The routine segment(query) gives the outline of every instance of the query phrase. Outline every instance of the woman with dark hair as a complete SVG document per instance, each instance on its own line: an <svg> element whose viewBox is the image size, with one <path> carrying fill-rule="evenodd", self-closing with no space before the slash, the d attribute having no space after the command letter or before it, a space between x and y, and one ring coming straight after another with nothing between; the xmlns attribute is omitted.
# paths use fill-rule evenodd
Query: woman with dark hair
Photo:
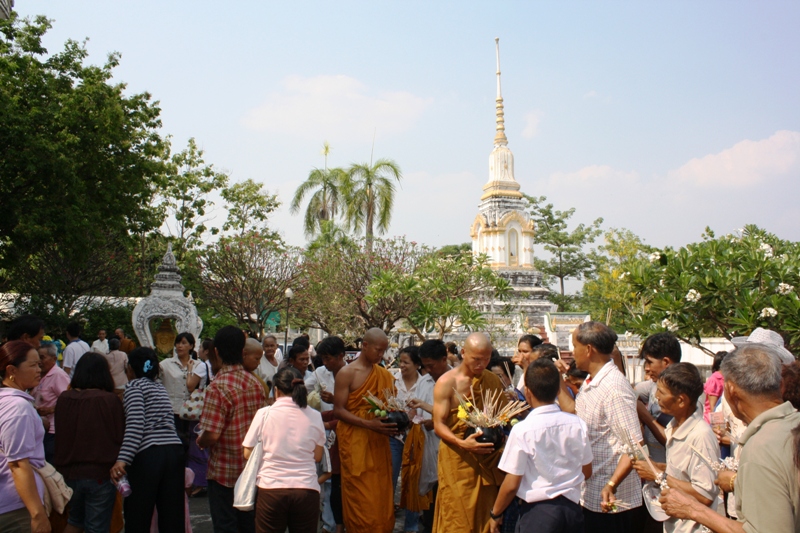
<svg viewBox="0 0 800 533"><path fill-rule="evenodd" d="M149 533L154 507L158 512L158 527L161 532L184 531L184 456L182 444L176 433L172 407L169 396L163 385L155 380L159 373L158 357L153 349L141 347L134 350L129 354L128 376L130 380L124 394L125 425L124 438L116 463L111 467L111 478L116 482L127 474L132 492L124 501L125 526L126 533Z"/></svg>
<svg viewBox="0 0 800 533"><path fill-rule="evenodd" d="M256 508L256 529L258 533L284 533L288 527L289 533L316 533L320 506L320 490L315 463L321 461L324 453L325 433L320 413L307 407L307 393L302 374L296 368L288 367L279 371L273 378L276 399L274 404L257 412L244 440L244 454L247 459L257 445L260 437L263 460L257 478L258 494Z"/></svg>
<svg viewBox="0 0 800 533"><path fill-rule="evenodd" d="M180 418L180 411L185 400L189 398L189 391L187 387L187 379L192 373L197 362L192 356L195 346L195 338L191 333L183 332L177 335L174 342L174 356L160 361L160 379L169 396L173 409L176 431L184 447L184 454L188 451L189 441L192 437L194 428L198 421L191 421Z"/></svg>
<svg viewBox="0 0 800 533"><path fill-rule="evenodd" d="M533 354L534 348L542 343L541 339L533 335L524 335L519 338L517 349L512 359L512 361L515 365L520 367L522 371L517 383L513 385L519 390L524 390L524 374L527 367L534 359Z"/></svg>
<svg viewBox="0 0 800 533"><path fill-rule="evenodd" d="M108 340L109 351L105 356L108 361L109 367L114 384L115 389L114 391L121 399L124 393L124 388L128 381L126 370L128 358L127 354L120 350L120 340L116 338L112 338Z"/></svg>
<svg viewBox="0 0 800 533"><path fill-rule="evenodd" d="M421 425L426 413L422 407L409 409L409 419L416 422L411 425L408 433L390 437L390 442L392 461L392 482L394 491L402 466L403 474L401 492L405 510L404 532L418 531L418 524L421 511L426 510L429 503L424 497L420 503L419 484L422 465L425 436ZM434 382L430 375L421 376L420 372L422 365L418 346L407 346L401 350L398 358L399 372L395 377L396 397L401 401L409 401L416 399L426 403L432 398Z"/></svg>
<svg viewBox="0 0 800 533"><path fill-rule="evenodd" d="M114 392L114 384L105 355L89 351L81 357L72 373L70 389L63 392L57 400L55 411L55 421L60 430L56 434L56 442L54 463L74 492L70 504L68 524L77 530L84 530L88 533L109 532L116 495L116 489L110 478L110 471L117 458L123 440L125 415L121 401Z"/></svg>
<svg viewBox="0 0 800 533"><path fill-rule="evenodd" d="M724 351L720 351L715 354L714 360L712 366L712 375L706 381L704 387L705 396L703 417L706 422L710 424L710 413L715 410L718 401L723 394L724 378L720 371L721 365L728 352Z"/></svg>
<svg viewBox="0 0 800 533"><path fill-rule="evenodd" d="M14 340L0 346L0 378L2 382L0 389L0 531L7 533L24 532L45 533L52 531L43 505L44 485L40 477L34 473L34 469L45 467L45 458L43 442L45 431L42 421L33 405L34 399L26 392L39 384L41 372L39 354L31 343L20 340Z"/></svg>

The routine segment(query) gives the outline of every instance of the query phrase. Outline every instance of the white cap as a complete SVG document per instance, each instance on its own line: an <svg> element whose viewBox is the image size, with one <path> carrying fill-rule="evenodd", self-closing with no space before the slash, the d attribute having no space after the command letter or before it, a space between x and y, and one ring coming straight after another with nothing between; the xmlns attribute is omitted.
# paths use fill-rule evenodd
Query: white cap
<svg viewBox="0 0 800 533"><path fill-rule="evenodd" d="M781 364L789 364L794 363L796 359L793 354L784 347L784 341L781 335L774 331L758 327L747 337L742 336L732 338L731 341L737 348L748 343L758 343L763 344L777 348L780 355Z"/></svg>

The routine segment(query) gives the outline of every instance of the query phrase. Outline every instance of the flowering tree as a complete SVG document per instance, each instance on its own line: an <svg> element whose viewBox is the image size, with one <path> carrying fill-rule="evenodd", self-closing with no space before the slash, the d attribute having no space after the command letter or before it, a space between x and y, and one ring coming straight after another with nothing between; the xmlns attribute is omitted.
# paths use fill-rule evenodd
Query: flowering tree
<svg viewBox="0 0 800 533"><path fill-rule="evenodd" d="M651 253L647 260L642 260L620 275L620 279L627 284L634 294L645 301L645 312L634 315L629 323L635 332L646 336L660 330L673 331L678 337L696 345L702 336L721 336L729 338L748 334L758 326L780 332L789 351L800 350L800 301L795 287L800 287L800 244L783 240L753 225L748 225L737 235L728 235L718 238L707 228L702 241L676 250L669 248Z"/></svg>
<svg viewBox="0 0 800 533"><path fill-rule="evenodd" d="M426 253L413 271L385 271L374 279L369 288L368 301L394 298L407 304L397 309L405 311L403 317L416 337L424 341L432 331L440 339L458 325L473 331L484 327L488 324L475 302L480 298L496 299L505 297L511 290L508 282L496 274L488 265L488 258L484 256L474 257L471 251L464 251L454 254Z"/></svg>
<svg viewBox="0 0 800 533"><path fill-rule="evenodd" d="M285 290L294 285L301 268L301 255L298 250L286 247L272 235L252 231L239 236L224 238L201 252L199 262L204 303L220 311L229 312L252 333L259 334L264 321L269 314L282 308Z"/></svg>
<svg viewBox="0 0 800 533"><path fill-rule="evenodd" d="M429 250L425 247L401 238L387 240L375 239L370 252L365 238L353 243L343 242L337 245L315 248L306 254L302 276L297 281L295 292L297 296L293 302L298 318L306 321L331 334L335 334L349 340L362 336L365 330L376 326L389 333L395 322L409 314L409 309L415 305L406 293L399 292L379 294L371 294L371 285L374 279L388 272L399 274L413 272L420 260Z"/></svg>

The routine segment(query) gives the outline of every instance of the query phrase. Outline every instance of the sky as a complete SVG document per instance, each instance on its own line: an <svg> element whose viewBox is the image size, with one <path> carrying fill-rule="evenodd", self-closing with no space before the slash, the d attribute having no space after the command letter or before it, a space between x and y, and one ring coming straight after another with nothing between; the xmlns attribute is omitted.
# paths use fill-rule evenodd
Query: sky
<svg viewBox="0 0 800 533"><path fill-rule="evenodd" d="M262 183L284 203L270 221L289 243L303 246L302 217L287 212L294 190L322 160L322 142L330 142L329 166L347 166L379 158L396 160L403 172L389 233L434 246L466 242L488 174L495 123L495 37L499 37L507 137L515 159L516 178L525 194L545 197L559 209L576 208L575 222L588 222L602 216L605 228L628 228L653 246L679 246L699 240L706 225L723 235L752 222L786 239L800 240L800 25L800 2L707 1L703 2L446 2L398 1L273 2L17 0L15 9L23 16L43 14L55 21L44 42L51 52L60 49L66 39L88 40L89 62L102 63L111 50L123 56L114 78L127 84L129 94L147 91L161 104L164 135L171 135L175 152L194 136L208 161L237 181L250 178Z"/></svg>

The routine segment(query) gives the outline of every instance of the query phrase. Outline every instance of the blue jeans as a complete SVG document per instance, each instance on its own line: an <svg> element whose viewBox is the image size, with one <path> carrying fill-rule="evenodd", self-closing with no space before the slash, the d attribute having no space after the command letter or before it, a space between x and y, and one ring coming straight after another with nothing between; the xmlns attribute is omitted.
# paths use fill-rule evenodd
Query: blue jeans
<svg viewBox="0 0 800 533"><path fill-rule="evenodd" d="M89 533L105 533L109 531L116 497L116 487L110 480L100 481L93 479L79 479L77 480L66 480L67 485L75 491L70 501L70 509L68 523Z"/></svg>
<svg viewBox="0 0 800 533"><path fill-rule="evenodd" d="M403 454L404 443L392 437L389 436L392 459L392 473L393 491L396 491L396 485L401 470ZM418 531L418 525L420 513L405 510L405 516L404 531L409 532L414 532Z"/></svg>

